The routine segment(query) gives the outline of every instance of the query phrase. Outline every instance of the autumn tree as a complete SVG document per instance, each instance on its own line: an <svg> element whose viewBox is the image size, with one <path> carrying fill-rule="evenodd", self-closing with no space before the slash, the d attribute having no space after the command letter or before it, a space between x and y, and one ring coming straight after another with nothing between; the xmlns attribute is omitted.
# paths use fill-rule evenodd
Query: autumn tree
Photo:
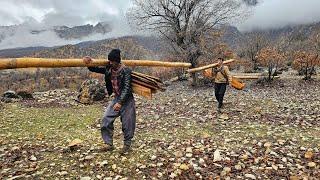
<svg viewBox="0 0 320 180"><path fill-rule="evenodd" d="M306 40L305 41L303 48L295 53L294 52L294 57L293 68L299 71L299 75L304 75L303 79L308 80L309 80L313 77L311 76L316 74L316 67L320 65L320 30L318 30L311 34L311 36Z"/></svg>
<svg viewBox="0 0 320 180"><path fill-rule="evenodd" d="M319 54L318 54L314 52L298 51L300 52L295 53L295 59L293 63L293 68L297 70L301 76L303 73L304 77L303 80L309 80L313 77L311 76L316 74L316 70L315 68L320 65L320 59Z"/></svg>
<svg viewBox="0 0 320 180"><path fill-rule="evenodd" d="M267 48L264 48L258 53L257 57L258 63L264 67L266 67L268 71L268 79L267 79L269 82L273 80L275 75L279 68L284 66L285 64L285 56L275 48L269 47L265 47Z"/></svg>
<svg viewBox="0 0 320 180"><path fill-rule="evenodd" d="M198 59L204 54L201 45L201 39L213 30L223 24L225 24L236 18L243 17L245 11L242 5L244 1L236 0L133 0L133 8L128 12L129 17L138 27L155 31L160 33L164 38L170 42L171 48L175 52L185 58L186 61L191 63L193 68L198 66ZM196 75L192 73L193 84L196 84Z"/></svg>

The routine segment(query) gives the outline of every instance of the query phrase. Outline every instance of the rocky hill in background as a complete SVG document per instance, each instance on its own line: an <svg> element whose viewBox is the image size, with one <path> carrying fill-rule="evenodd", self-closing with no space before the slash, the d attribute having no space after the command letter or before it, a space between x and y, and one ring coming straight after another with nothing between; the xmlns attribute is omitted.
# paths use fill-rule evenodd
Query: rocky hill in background
<svg viewBox="0 0 320 180"><path fill-rule="evenodd" d="M31 54L32 57L47 58L81 58L86 55L96 58L105 58L107 53L114 48L118 48L122 50L122 55L123 59L144 59L153 57L157 56L158 52L162 47L161 42L155 38L151 37L130 36L114 39L110 39L98 41L90 42L85 42L74 45L67 45L49 49L45 49Z"/></svg>
<svg viewBox="0 0 320 180"><path fill-rule="evenodd" d="M0 58L11 57L20 57L24 56L43 57L70 58L82 57L84 55L90 55L94 57L105 57L105 54L112 48L121 48L128 54L140 54L139 58L151 58L156 59L162 56L167 50L167 46L158 37L150 36L128 36L114 39L107 39L96 41L89 41L83 42L73 45L68 45L53 47L38 47L20 48L0 50ZM279 29L257 30L250 32L240 32L236 27L230 26L226 26L222 27L223 36L222 37L222 41L226 43L232 49L236 52L243 47L243 45L251 33L258 32L272 42L276 43L276 41L284 37L287 37L293 40L301 38L306 39L313 33L320 30L320 23L313 23L315 24L292 26L287 26ZM87 35L91 33L108 33L111 29L111 27L104 23L99 23L94 26L90 25L78 26L71 28L65 26L59 27L55 27L54 31L58 34L60 38L79 38ZM0 36L0 40L3 36L1 30L5 27L0 27ZM12 29L14 27L6 27L7 30ZM127 57L137 57L137 55L126 56ZM32 33L42 33L36 31ZM7 36L11 34L7 32ZM146 53L143 55L140 53Z"/></svg>
<svg viewBox="0 0 320 180"><path fill-rule="evenodd" d="M52 31L53 32L60 38L65 40L80 39L87 37L94 34L104 34L108 33L112 31L112 27L107 23L102 22L95 25L90 25L90 24L78 26L70 27L66 26L44 27L31 27L33 26L28 24L24 24L9 26L0 26L0 43L7 38L16 35L16 33L26 33L34 35L39 35L39 34Z"/></svg>

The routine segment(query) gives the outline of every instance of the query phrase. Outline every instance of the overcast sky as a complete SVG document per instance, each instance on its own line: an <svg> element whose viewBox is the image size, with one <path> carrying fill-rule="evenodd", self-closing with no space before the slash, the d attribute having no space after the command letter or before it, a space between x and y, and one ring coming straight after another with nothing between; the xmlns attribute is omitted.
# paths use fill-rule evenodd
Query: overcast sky
<svg viewBox="0 0 320 180"><path fill-rule="evenodd" d="M111 21L115 18L119 18L119 17L124 15L128 7L130 7L130 0L0 0L0 25L7 25L20 24L32 18L39 22L52 26L59 25L65 25L70 26L86 24L87 23L94 24L100 21Z"/></svg>
<svg viewBox="0 0 320 180"><path fill-rule="evenodd" d="M241 24L236 26L241 30L249 30L259 28L259 29L274 28L290 25L305 24L316 22L320 22L320 0L261 0L260 4L253 9L253 13L251 17Z"/></svg>
<svg viewBox="0 0 320 180"><path fill-rule="evenodd" d="M131 6L131 0L0 0L0 26L5 26L25 23L22 29L17 30L19 33L4 40L0 44L0 49L16 47L37 46L49 46L60 45L70 43L76 43L80 40L72 42L61 40L57 35L52 32L41 33L41 35L32 35L28 29L30 27L34 30L40 29L47 27L66 25L70 27L78 25L90 24L94 25L99 22L109 22L113 27L114 31L105 36L97 34L82 40L95 40L128 35L134 34L128 25L125 16L126 12ZM320 22L320 0L259 0L260 3L252 9L252 15L247 19L236 25L241 31L249 31L253 29L258 29L275 28L289 25L304 24L316 22Z"/></svg>
<svg viewBox="0 0 320 180"><path fill-rule="evenodd" d="M7 25L20 24L33 18L34 19L42 24L49 26L62 25L72 26L85 24L87 23L94 24L100 21L113 21L118 18L125 21L124 15L126 10L131 6L130 0L0 0L0 25ZM253 14L249 19L242 24L236 25L242 30L247 30L253 28L262 28L277 27L290 24L295 24L315 22L320 21L320 0L259 0L263 1L254 9Z"/></svg>

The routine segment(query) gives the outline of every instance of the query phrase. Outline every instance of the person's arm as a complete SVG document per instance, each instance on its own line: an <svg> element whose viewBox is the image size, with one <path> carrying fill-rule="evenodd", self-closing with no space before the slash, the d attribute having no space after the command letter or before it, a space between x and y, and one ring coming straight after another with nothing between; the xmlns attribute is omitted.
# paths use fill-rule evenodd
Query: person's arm
<svg viewBox="0 0 320 180"><path fill-rule="evenodd" d="M217 72L216 68L212 68L212 72L211 72L213 80L214 78L215 80L215 78L217 74Z"/></svg>
<svg viewBox="0 0 320 180"><path fill-rule="evenodd" d="M120 103L122 105L126 102L128 98L132 91L131 82L132 81L131 70L126 68L125 70L124 68L124 85L120 94L119 100L118 103Z"/></svg>
<svg viewBox="0 0 320 180"><path fill-rule="evenodd" d="M88 67L89 71L102 74L105 74L106 70L106 68L104 67ZM87 56L83 58L84 63L86 64L90 64L92 62L92 58L88 56Z"/></svg>
<svg viewBox="0 0 320 180"><path fill-rule="evenodd" d="M228 79L228 82L231 83L232 79L231 73L230 72L228 66L225 66L225 73Z"/></svg>
<svg viewBox="0 0 320 180"><path fill-rule="evenodd" d="M89 71L102 74L105 74L106 70L106 68L102 67L88 67Z"/></svg>

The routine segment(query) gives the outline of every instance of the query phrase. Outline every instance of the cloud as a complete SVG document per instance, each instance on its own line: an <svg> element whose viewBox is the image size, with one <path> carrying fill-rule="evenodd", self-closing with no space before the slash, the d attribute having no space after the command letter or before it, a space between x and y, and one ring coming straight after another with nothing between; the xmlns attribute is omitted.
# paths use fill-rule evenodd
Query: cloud
<svg viewBox="0 0 320 180"><path fill-rule="evenodd" d="M0 49L16 47L39 46L53 46L80 42L86 40L97 40L111 37L115 37L136 34L129 25L125 16L127 9L132 6L131 0L0 0L0 26L9 25L20 25L16 27L16 34L5 39L0 42ZM252 16L236 25L242 31L249 31L255 29L264 29L281 27L287 25L306 24L320 21L320 12L317 7L320 7L320 0L242 0L253 8ZM99 22L107 22L113 26L113 32L106 35L96 34L81 40L69 41L60 39L54 32L50 31L36 35L30 33L30 30L52 29L53 26L60 26L65 25L70 27L79 25L90 24L94 25ZM13 34L11 32L6 34Z"/></svg>
<svg viewBox="0 0 320 180"><path fill-rule="evenodd" d="M242 31L249 31L255 29L264 29L277 28L289 25L294 25L307 24L316 22L320 22L320 13L319 9L320 5L320 0L303 0L305 1L299 0L263 0L254 8L252 16L247 19L244 23L236 25Z"/></svg>
<svg viewBox="0 0 320 180"><path fill-rule="evenodd" d="M10 36L0 42L0 49L17 47L40 46L54 46L66 44L72 44L88 40L98 40L108 38L128 35L133 33L125 17L125 13L131 5L130 0L67 0L4 0L0 0L0 26L17 25L15 28L16 33L12 36ZM70 27L88 24L96 25L99 22L108 22L112 27L113 31L105 35L99 34L93 34L90 36L80 40L67 41L60 38L52 31L50 29L55 26L61 26L65 25ZM38 34L29 33L33 30L42 30L45 29L49 31Z"/></svg>
<svg viewBox="0 0 320 180"><path fill-rule="evenodd" d="M65 23L60 25L65 25L69 26L80 25L84 24L86 22L93 22L104 21L109 20L115 17L122 16L126 10L130 5L130 0L116 0L118 1L110 0L49 0L27 0L0 0L0 25L11 25L24 23L27 17L31 17L35 19L40 22L43 22L47 25L57 25L57 23Z"/></svg>

